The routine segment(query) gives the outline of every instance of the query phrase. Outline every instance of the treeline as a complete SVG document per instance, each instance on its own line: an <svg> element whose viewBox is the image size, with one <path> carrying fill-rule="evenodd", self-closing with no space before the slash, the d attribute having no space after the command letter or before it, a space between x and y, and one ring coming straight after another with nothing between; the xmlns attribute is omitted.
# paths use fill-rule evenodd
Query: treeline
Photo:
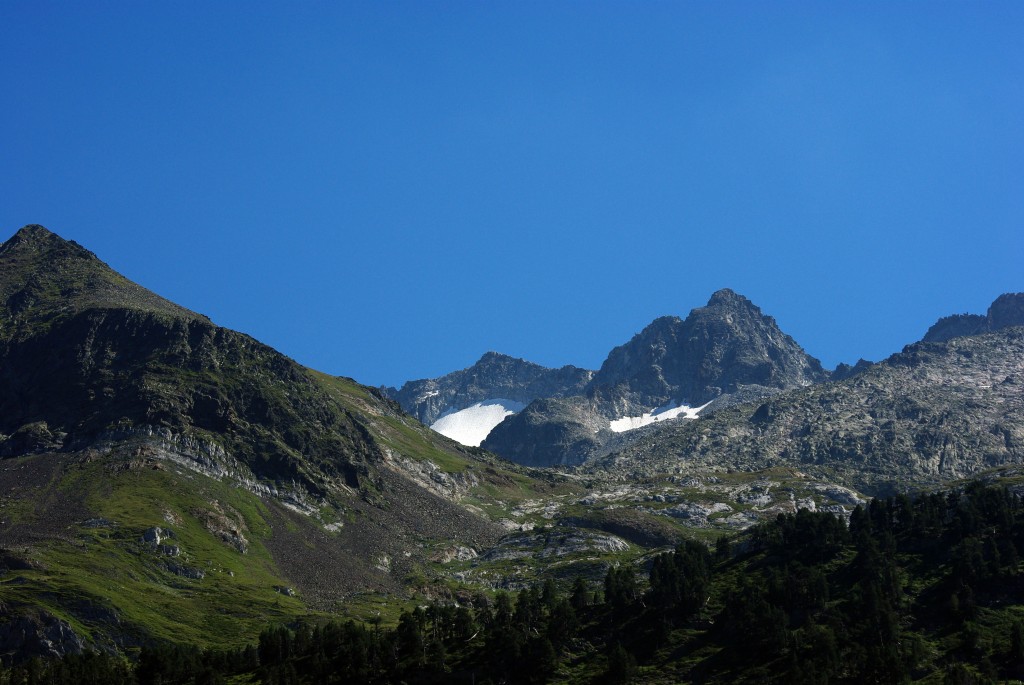
<svg viewBox="0 0 1024 685"><path fill-rule="evenodd" d="M732 674L734 680L771 680L794 683L901 683L938 675L948 683L984 683L1024 676L1024 598L1019 551L1024 545L1024 520L1020 498L1007 489L975 483L961 490L919 496L876 499L852 512L848 527L827 516L801 511L755 528L751 541L759 553L744 562L744 578L726 598L709 636L723 647L716 657L701 665L697 672Z"/></svg>
<svg viewBox="0 0 1024 685"><path fill-rule="evenodd" d="M51 662L33 661L0 673L0 684L75 683L151 684L257 682L273 685L319 683L544 683L569 674L576 681L618 683L655 676L679 682L902 683L928 677L934 682L965 684L1020 678L1024 673L1024 580L1020 573L1020 550L1024 548L1024 512L1019 498L1006 488L974 484L960 491L876 500L853 511L848 524L832 514L802 510L759 525L739 540L720 539L713 549L691 540L638 566L624 563L610 568L600 586L577 578L570 588L550 582L515 594L479 595L471 605L432 604L402 613L392 629L352 622L266 628L255 646L233 651L206 651L174 645L144 648L133 665L111 656L84 655Z"/></svg>

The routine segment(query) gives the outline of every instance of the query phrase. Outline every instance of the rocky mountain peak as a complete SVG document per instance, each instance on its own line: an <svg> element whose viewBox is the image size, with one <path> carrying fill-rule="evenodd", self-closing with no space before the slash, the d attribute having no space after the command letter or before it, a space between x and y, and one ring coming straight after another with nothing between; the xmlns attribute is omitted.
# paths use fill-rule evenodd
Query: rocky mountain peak
<svg viewBox="0 0 1024 685"><path fill-rule="evenodd" d="M476 403L497 399L503 399L525 404L542 397L559 397L581 393L594 372L569 365L554 370L519 358L489 350L471 367L436 378L406 382L400 389L383 388L384 393L394 399L408 412L429 426L445 413L464 409Z"/></svg>
<svg viewBox="0 0 1024 685"><path fill-rule="evenodd" d="M1007 293L999 296L988 309L987 319L990 330L997 330L1011 326L1024 325L1024 293Z"/></svg>
<svg viewBox="0 0 1024 685"><path fill-rule="evenodd" d="M69 316L88 309L127 309L167 314L180 318L207 320L201 316L160 297L120 275L89 251L73 241L67 240L39 225L29 225L22 228L0 246L0 319L7 318L13 325L0 330L0 335L28 334L35 324L53 317Z"/></svg>
<svg viewBox="0 0 1024 685"><path fill-rule="evenodd" d="M706 306L693 309L685 320L672 316L658 317L626 343L612 350L581 396L566 396L555 401L535 401L519 413L506 418L493 429L481 446L517 462L530 465L579 464L619 441L615 432L631 430L623 427L622 418L643 427L654 414L679 416L680 405L695 407L715 402L704 411L712 411L740 402L749 402L792 388L798 388L826 380L829 374L750 300L727 288L713 293Z"/></svg>
<svg viewBox="0 0 1024 685"><path fill-rule="evenodd" d="M76 242L64 239L40 225L30 224L20 229L9 239L0 245L0 256L12 256L19 253L23 258L31 258L30 255L37 259L74 258L99 261L93 253L82 247Z"/></svg>
<svg viewBox="0 0 1024 685"><path fill-rule="evenodd" d="M945 342L954 338L975 335L999 330L1011 326L1024 325L1024 293L1006 293L999 296L990 306L986 315L964 313L943 317L930 327L923 338L923 342Z"/></svg>
<svg viewBox="0 0 1024 685"><path fill-rule="evenodd" d="M627 343L613 350L587 390L599 401L612 403L611 412L635 411L637 407L653 408L671 402L682 402L695 406L747 386L758 386L771 390L802 386L827 379L827 374L816 359L812 358L770 318L748 299L729 289L722 289L713 294L705 307L694 309L684 321L676 317L661 317L650 324Z"/></svg>
<svg viewBox="0 0 1024 685"><path fill-rule="evenodd" d="M718 307L727 306L736 307L743 306L757 309L750 300L743 296L728 288L724 288L713 293L708 302L707 307Z"/></svg>
<svg viewBox="0 0 1024 685"><path fill-rule="evenodd" d="M534 367L539 366L520 358L515 357L494 351L488 351L476 362L466 370L471 370L478 375L493 372L510 371L514 372L517 369Z"/></svg>
<svg viewBox="0 0 1024 685"><path fill-rule="evenodd" d="M45 241L60 238L43 226L36 224L29 224L18 230L4 245L5 248L8 244L16 245L21 244L26 244L39 241Z"/></svg>

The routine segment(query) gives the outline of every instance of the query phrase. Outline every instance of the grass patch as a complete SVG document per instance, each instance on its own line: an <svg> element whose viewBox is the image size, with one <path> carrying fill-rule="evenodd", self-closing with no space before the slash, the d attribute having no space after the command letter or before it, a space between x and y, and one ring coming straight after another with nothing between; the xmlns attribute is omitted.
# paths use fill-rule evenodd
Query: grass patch
<svg viewBox="0 0 1024 685"><path fill-rule="evenodd" d="M70 540L51 539L34 546L32 557L41 568L24 570L0 583L0 599L40 607L65 620L84 636L90 636L100 625L89 616L115 616L142 640L157 639L208 647L242 646L250 643L268 622L288 622L309 613L300 598L284 596L274 588L285 586L262 540L271 533L264 504L250 492L195 474L136 468L112 473L100 462L70 470L57 489L67 493L76 492L94 516L111 522L94 527L75 526ZM212 516L220 516L242 528L249 545L244 554L208 527ZM162 541L180 550L175 556L142 541L143 532L155 526L173 531L173 538ZM181 574L185 573L202 574L200 579Z"/></svg>

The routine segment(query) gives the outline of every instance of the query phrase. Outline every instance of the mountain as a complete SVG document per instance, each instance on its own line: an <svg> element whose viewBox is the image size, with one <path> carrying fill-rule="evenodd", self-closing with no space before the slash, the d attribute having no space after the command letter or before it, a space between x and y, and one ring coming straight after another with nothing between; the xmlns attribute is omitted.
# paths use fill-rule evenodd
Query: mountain
<svg viewBox="0 0 1024 685"><path fill-rule="evenodd" d="M779 513L739 541L720 536L713 547L693 538L632 563L623 558L592 584L578 577L571 586L551 583L496 597L493 606L437 600L402 609L394 626L353 622L270 628L260 635L259 649L218 650L204 655L186 647L147 651L134 665L107 655L46 661L0 672L4 682L79 685L95 683L334 683L627 683L699 683L703 685L822 683L1019 683L1024 671L1024 624L1020 617L1020 532L1024 525L1020 475L994 484L976 481L924 494L872 501L850 515L849 525L830 512Z"/></svg>
<svg viewBox="0 0 1024 685"><path fill-rule="evenodd" d="M993 331L912 345L879 364L863 363L831 378L759 309L731 291L721 291L685 319L661 318L611 354L600 371L550 370L492 353L464 372L409 388L429 419L478 426L517 403L524 406L493 429L484 443L529 464L557 464L561 471L521 467L433 432L378 390L309 369L242 333L228 330L123 278L86 249L33 225L0 245L0 662L97 650L121 658L149 645L170 643L244 651L268 625L352 618L390 635L404 609L436 603L445 610L417 611L397 628L402 635L463 609L488 620L493 591L524 589L550 579L563 591L575 584L581 608L603 581L630 566L652 568L654 551L753 529L735 548L764 543L765 523L811 511L849 518L866 491L888 494L974 474L1018 478L1024 455L1024 327L1013 326L1016 296L1002 297L990 310ZM404 641L400 659L414 672L427 653ZM489 652L491 636L464 646ZM578 679L591 681L597 672L582 664ZM623 616L598 609L617 624Z"/></svg>
<svg viewBox="0 0 1024 685"><path fill-rule="evenodd" d="M520 410L534 399L563 397L580 393L592 377L593 372L572 366L551 369L520 359L489 351L470 367L441 377L407 382L400 389L382 388L385 393L400 404L403 409L436 430L465 444L479 445L488 432L507 415Z"/></svg>
<svg viewBox="0 0 1024 685"><path fill-rule="evenodd" d="M68 643L113 650L162 638L202 644L236 644L250 639L271 615L285 620L314 611L334 610L344 598L363 591L404 592L409 578L445 550L484 551L506 531L483 511L501 497L503 503L537 495L548 486L478 450L469 450L427 429L378 392L349 380L312 371L248 336L219 326L128 281L84 248L39 226L26 226L0 247L0 573L17 573L17 583L3 585L0 624L35 627L2 634L23 636L22 647L0 644L0 651L22 649L28 631L39 644L53 644L53 629Z"/></svg>
<svg viewBox="0 0 1024 685"><path fill-rule="evenodd" d="M560 402L537 403L498 424L481 445L517 463L535 465L577 464L597 455L616 434L681 416L693 419L702 409L706 413L734 403L753 401L787 389L803 387L826 380L830 375L769 317L746 298L726 288L713 294L706 306L692 310L685 320L673 316L656 319L628 342L614 349L580 395Z"/></svg>
<svg viewBox="0 0 1024 685"><path fill-rule="evenodd" d="M535 467L574 466L597 454L605 443L611 437L607 419L593 409L589 401L582 397L546 398L536 400L517 413L510 415L492 429L481 444L484 448L519 464Z"/></svg>
<svg viewBox="0 0 1024 685"><path fill-rule="evenodd" d="M587 394L599 402L612 404L612 415L626 416L674 402L697 407L727 394L750 388L768 393L823 381L829 376L817 360L809 356L792 338L781 331L773 318L766 316L748 299L727 288L714 293L705 307L694 309L683 321L676 317L664 317L656 320L626 343L612 351L587 388Z"/></svg>
<svg viewBox="0 0 1024 685"><path fill-rule="evenodd" d="M1024 325L1024 293L1008 293L1000 296L991 304L986 315L960 314L940 318L926 333L922 341L929 342L943 342L956 337L967 336L1000 330L1007 327Z"/></svg>
<svg viewBox="0 0 1024 685"><path fill-rule="evenodd" d="M882 494L965 477L991 469L1024 462L1024 328L1017 326L979 335L952 338L945 342L920 342L844 380L785 392L763 401L724 409L693 423L653 426L640 440L587 466L597 471L612 470L621 474L714 472L724 469L751 471L771 467L789 467L870 493Z"/></svg>
<svg viewBox="0 0 1024 685"><path fill-rule="evenodd" d="M0 296L3 300L0 352L0 431L8 436L0 445L0 454L14 456L44 449L83 449L101 440L153 433L169 443L205 453L206 468L242 472L245 476L276 490L292 488L297 499L336 487L359 488L361 479L373 478L368 464L383 454L353 410L338 404L306 369L247 336L215 326L211 321L154 295L118 275L88 251L37 226L29 226L0 247Z"/></svg>

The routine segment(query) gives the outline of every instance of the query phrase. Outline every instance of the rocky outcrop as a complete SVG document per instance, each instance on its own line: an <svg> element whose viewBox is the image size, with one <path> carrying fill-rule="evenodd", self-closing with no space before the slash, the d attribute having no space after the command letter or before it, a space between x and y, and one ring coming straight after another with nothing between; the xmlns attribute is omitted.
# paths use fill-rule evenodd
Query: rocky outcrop
<svg viewBox="0 0 1024 685"><path fill-rule="evenodd" d="M985 332L988 327L988 321L985 316L969 314L958 314L941 318L929 328L923 338L923 342L944 342L956 337L975 335Z"/></svg>
<svg viewBox="0 0 1024 685"><path fill-rule="evenodd" d="M1012 327L984 335L954 338L944 343L918 343L846 380L785 392L762 402L725 409L694 423L652 426L640 441L592 464L590 468L623 474L688 473L704 468L751 471L769 467L792 466L811 473L820 468L820 477L873 495L960 478L1003 465L1024 463L1024 327Z"/></svg>
<svg viewBox="0 0 1024 685"><path fill-rule="evenodd" d="M6 665L21 663L35 657L46 658L57 658L72 654L81 654L85 649L86 645L68 623L44 610L27 608L15 610L0 604L0 661Z"/></svg>
<svg viewBox="0 0 1024 685"><path fill-rule="evenodd" d="M494 352L487 352L472 367L437 378L411 381L404 384L401 389L382 388L383 392L398 402L403 409L429 426L447 411L464 409L478 402L499 398L526 404L537 398L552 398L580 394L594 372L572 366L551 369L520 359Z"/></svg>
<svg viewBox="0 0 1024 685"><path fill-rule="evenodd" d="M1024 325L1024 293L1008 293L999 296L991 305L987 313L988 330L995 331L1007 327Z"/></svg>
<svg viewBox="0 0 1024 685"><path fill-rule="evenodd" d="M556 400L537 400L517 415L508 417L493 430L481 446L519 463L534 466L575 465L606 452L610 446L620 450L640 434L632 431L615 435L610 431L611 421L627 417L639 417L659 408L682 404L694 407L708 405L703 412L710 413L741 403L762 399L787 389L803 387L828 379L828 372L747 299L728 289L714 293L705 307L694 309L685 320L674 317L660 317L623 345L614 349L580 395Z"/></svg>
<svg viewBox="0 0 1024 685"><path fill-rule="evenodd" d="M1024 325L1024 293L1007 293L999 296L990 306L986 315L960 314L943 317L930 327L923 338L923 342L944 342L953 338L980 334L1000 330L1007 327Z"/></svg>
<svg viewBox="0 0 1024 685"><path fill-rule="evenodd" d="M604 412L612 416L629 416L676 401L696 407L749 386L777 390L805 386L828 379L828 373L789 336L783 333L772 318L765 315L746 298L727 288L713 294L706 306L692 311L684 321L674 316L657 319L627 343L613 350L587 387L587 395L601 405L610 405Z"/></svg>
<svg viewBox="0 0 1024 685"><path fill-rule="evenodd" d="M607 419L593 410L589 402L582 398L536 400L519 413L508 417L492 430L481 446L517 463L529 466L562 466L579 464L597 453L610 435Z"/></svg>
<svg viewBox="0 0 1024 685"><path fill-rule="evenodd" d="M874 363L861 358L852 366L845 363L841 363L837 365L836 369L832 372L829 380L835 382L847 379L870 368Z"/></svg>

